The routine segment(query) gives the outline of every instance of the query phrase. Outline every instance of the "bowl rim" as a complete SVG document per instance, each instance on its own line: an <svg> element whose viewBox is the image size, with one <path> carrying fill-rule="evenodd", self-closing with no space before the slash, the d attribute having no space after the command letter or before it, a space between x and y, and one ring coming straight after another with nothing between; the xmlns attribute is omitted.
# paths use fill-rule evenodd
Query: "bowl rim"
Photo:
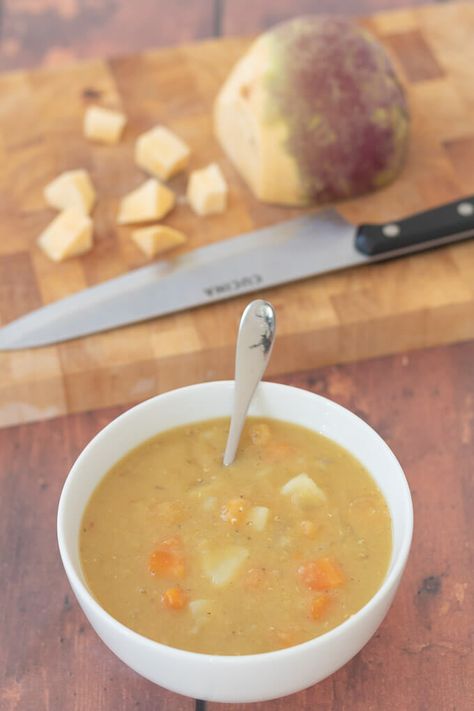
<svg viewBox="0 0 474 711"><path fill-rule="evenodd" d="M323 405L346 417L348 415L364 428L368 429L398 472L398 481L403 500L403 527L399 549L397 556L391 560L389 569L381 585L370 599L356 612L337 626L318 636L292 646L276 650L242 655L223 655L192 651L170 646L147 637L126 626L106 611L94 597L78 574L70 558L65 537L65 510L66 502L76 471L81 468L91 449L108 437L119 424L138 410L153 407L156 401L172 397L177 393L183 394L206 387L234 387L233 379L202 382L170 390L151 397L129 408L111 421L96 434L81 451L67 474L59 499L57 515L57 537L61 560L74 593L78 589L96 615L104 620L127 638L150 650L159 650L175 659L201 660L223 665L252 663L252 664L294 656L312 648L316 650L331 640L337 640L341 635L345 635L368 613L382 601L395 585L403 572L410 550L413 534L413 505L410 490L404 471L390 447L374 428L354 412L330 399L306 389L280 383L261 381L258 387L296 391L299 397L319 400Z"/></svg>

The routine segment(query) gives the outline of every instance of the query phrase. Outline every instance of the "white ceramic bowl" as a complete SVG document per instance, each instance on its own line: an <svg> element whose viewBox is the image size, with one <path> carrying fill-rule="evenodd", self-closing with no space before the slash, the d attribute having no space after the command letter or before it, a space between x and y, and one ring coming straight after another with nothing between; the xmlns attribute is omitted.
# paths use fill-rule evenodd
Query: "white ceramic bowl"
<svg viewBox="0 0 474 711"><path fill-rule="evenodd" d="M70 471L63 489L58 509L58 538L61 557L72 588L85 614L101 639L125 663L144 677L168 689L191 697L221 702L245 702L266 700L287 695L312 685L328 676L350 660L366 643L374 633L386 614L396 591L407 560L412 536L413 516L410 492L403 472L395 456L378 434L359 418L339 405L305 390L266 382L259 384L249 414L280 419L299 424L326 435L352 452L369 470L386 498L392 517L393 551L389 569L381 588L364 607L341 625L319 637L296 646L273 652L240 656L223 656L194 653L165 646L135 633L111 617L95 600L86 586L79 559L78 541L82 514L89 498L98 482L116 461L143 441L164 430L190 422L229 415L231 410L233 387L232 380L200 384L175 390L155 397L129 410L105 427L85 448Z"/></svg>

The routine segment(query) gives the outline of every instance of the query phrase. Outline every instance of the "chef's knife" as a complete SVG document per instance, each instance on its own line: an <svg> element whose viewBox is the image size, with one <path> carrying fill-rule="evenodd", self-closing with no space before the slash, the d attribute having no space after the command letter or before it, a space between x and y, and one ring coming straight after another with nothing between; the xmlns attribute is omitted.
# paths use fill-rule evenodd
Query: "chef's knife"
<svg viewBox="0 0 474 711"><path fill-rule="evenodd" d="M0 351L47 345L133 323L251 292L262 291L270 287L353 266L364 265L474 237L474 195L404 219L383 224L370 224L354 227L333 210L310 214L197 249L178 257L159 261L80 292L32 312L0 329Z"/></svg>

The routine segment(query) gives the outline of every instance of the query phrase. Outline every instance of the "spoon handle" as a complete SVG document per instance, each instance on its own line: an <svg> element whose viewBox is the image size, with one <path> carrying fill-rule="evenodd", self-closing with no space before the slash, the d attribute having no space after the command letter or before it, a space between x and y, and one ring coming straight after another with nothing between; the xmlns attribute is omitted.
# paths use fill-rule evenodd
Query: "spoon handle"
<svg viewBox="0 0 474 711"><path fill-rule="evenodd" d="M230 465L234 460L249 405L258 384L262 377L270 357L274 342L276 323L276 317L273 307L269 302L259 299L251 302L244 310L239 327L236 350L234 402L229 433L223 460L225 466Z"/></svg>

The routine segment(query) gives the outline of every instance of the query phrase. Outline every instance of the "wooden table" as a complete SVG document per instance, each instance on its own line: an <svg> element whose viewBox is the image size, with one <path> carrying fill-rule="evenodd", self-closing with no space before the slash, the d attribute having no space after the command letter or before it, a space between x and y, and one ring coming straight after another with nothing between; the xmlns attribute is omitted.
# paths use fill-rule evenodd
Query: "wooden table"
<svg viewBox="0 0 474 711"><path fill-rule="evenodd" d="M409 480L415 507L415 533L411 557L396 600L377 634L355 659L327 680L298 695L250 707L260 711L283 708L346 711L466 710L474 708L473 649L473 562L474 341L300 373L285 373L274 378L327 396L357 412L381 433L398 456ZM0 430L0 471L1 487L0 538L2 549L0 580L0 709L7 711L99 711L130 709L181 711L205 706L171 693L143 680L118 661L99 641L76 604L59 561L55 533L56 504L67 470L87 440L122 410L109 408ZM63 62L78 57L128 51L212 35L254 32L282 17L317 9L357 14L405 4L399 0L297 0L255 0L247 4L223 0L168 3L163 0L143 0L135 3L103 0L3 0L0 66L6 68ZM241 707L207 704L209 711Z"/></svg>

